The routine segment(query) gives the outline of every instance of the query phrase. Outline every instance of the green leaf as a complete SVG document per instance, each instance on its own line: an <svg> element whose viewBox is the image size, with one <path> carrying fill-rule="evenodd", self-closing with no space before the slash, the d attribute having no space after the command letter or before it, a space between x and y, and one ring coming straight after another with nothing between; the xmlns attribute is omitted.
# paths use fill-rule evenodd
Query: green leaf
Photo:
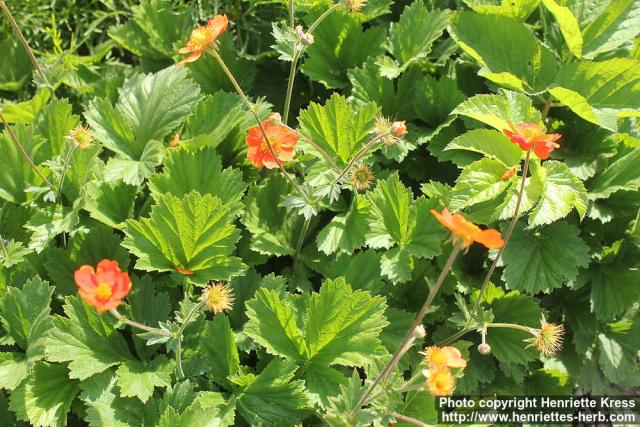
<svg viewBox="0 0 640 427"><path fill-rule="evenodd" d="M259 289L254 298L246 303L248 320L243 332L266 349L269 353L289 358L295 361L302 361L306 356L306 350L304 344L304 339L296 323L296 315L293 307L290 302L281 298L280 292L267 289Z"/></svg>
<svg viewBox="0 0 640 427"><path fill-rule="evenodd" d="M116 371L117 380L117 384L120 389L120 397L138 397L144 404L152 396L155 387L167 387L171 385L171 374L173 370L173 366L165 356L160 355L148 364L136 361L126 361L120 365Z"/></svg>
<svg viewBox="0 0 640 427"><path fill-rule="evenodd" d="M539 42L529 29L522 23L510 17L497 15L482 15L472 12L458 12L450 29L451 36L462 49L482 65L480 75L502 86L524 92L533 93L544 90L551 82L556 72L556 61L554 56L548 48Z"/></svg>
<svg viewBox="0 0 640 427"><path fill-rule="evenodd" d="M409 243L406 248L409 253L414 256L420 258L430 259L442 253L442 242L449 234L434 217L430 211L439 208L439 203L435 200L421 197L416 200L415 208L416 224Z"/></svg>
<svg viewBox="0 0 640 427"><path fill-rule="evenodd" d="M355 108L350 105L344 97L334 93L324 106L311 102L307 109L301 111L299 118L302 133L311 139L323 149L341 160L343 164L347 163L362 146L371 137L369 133L373 127L374 121L379 112L378 107L372 103L366 104ZM308 150L322 160L323 158L320 153L311 146L300 141Z"/></svg>
<svg viewBox="0 0 640 427"><path fill-rule="evenodd" d="M198 395L180 415L169 412L173 415L167 415L166 410L157 427L194 426L205 426L224 427L234 425L236 400L230 399L227 403L221 393L204 391L198 393ZM170 407L166 409L174 409Z"/></svg>
<svg viewBox="0 0 640 427"><path fill-rule="evenodd" d="M55 155L62 155L65 151L65 147L69 146L70 142L65 139L69 133L79 122L79 116L72 114L72 107L68 100L64 99L54 99L40 113L37 123L37 132L49 142L51 151Z"/></svg>
<svg viewBox="0 0 640 427"><path fill-rule="evenodd" d="M530 294L541 292L548 293L577 278L579 269L588 266L590 259L588 246L579 236L579 229L571 224L564 222L559 222L535 231L525 231L519 228L514 232L503 254L503 259L505 266L503 278L510 289L522 290Z"/></svg>
<svg viewBox="0 0 640 427"><path fill-rule="evenodd" d="M542 121L540 113L534 108L530 98L516 92L503 90L497 95L477 95L470 98L458 105L452 114L460 114L482 122L489 125L500 131L510 128L509 124L511 123L516 125L524 122L542 125Z"/></svg>
<svg viewBox="0 0 640 427"><path fill-rule="evenodd" d="M491 200L504 192L508 185L508 181L502 179L502 175L509 170L501 162L488 158L484 158L465 167L458 178L452 193L449 207L454 210L460 210L473 205Z"/></svg>
<svg viewBox="0 0 640 427"><path fill-rule="evenodd" d="M145 419L145 407L138 399L122 397L118 396L119 391L116 384L117 378L111 370L106 371L95 375L81 382L80 386L82 390L80 398L86 407L86 412L85 421L92 427L98 427L106 425L117 427L127 427L133 425L155 425Z"/></svg>
<svg viewBox="0 0 640 427"><path fill-rule="evenodd" d="M292 362L278 359L273 359L258 376L251 374L237 378L243 387L238 395L237 406L243 417L252 425L272 425L276 424L283 425L293 425L302 414L307 405L307 398L304 392L304 383L300 380L293 380L294 374L297 368Z"/></svg>
<svg viewBox="0 0 640 427"><path fill-rule="evenodd" d="M125 232L127 236L122 245L139 258L135 267L147 271L170 271L178 267L194 272L188 278L197 283L204 283L215 279L226 280L240 273L244 267L240 259L231 255L240 233L232 223L234 218L229 207L221 203L220 199L207 194L203 196L195 190L181 198L168 194L158 197L158 204L152 207L150 217L137 220L128 220Z"/></svg>
<svg viewBox="0 0 640 427"><path fill-rule="evenodd" d="M34 336L34 332L39 329L39 324L45 322L49 322L48 317L50 310L49 306L53 292L53 288L36 276L36 277L26 282L21 289L14 287L8 287L5 294L0 301L0 316L3 328L10 334L20 348L27 350L28 346L33 343Z"/></svg>
<svg viewBox="0 0 640 427"><path fill-rule="evenodd" d="M376 56L383 53L383 45L385 34L384 28L374 27L363 31L361 25L353 15L346 12L334 11L314 31L315 42L307 48L307 58L301 68L303 72L313 80L323 83L328 88L341 88L348 85L347 70L361 65L370 56ZM307 15L310 21L314 20L319 13Z"/></svg>
<svg viewBox="0 0 640 427"><path fill-rule="evenodd" d="M593 200L607 198L611 195L619 191L636 191L640 186L640 147L619 158L592 179L589 183L589 198Z"/></svg>
<svg viewBox="0 0 640 427"><path fill-rule="evenodd" d="M403 71L411 64L426 58L430 52L434 41L439 38L449 21L450 17L449 11L445 10L440 10L428 11L422 1L416 1L405 8L398 22L391 24L390 33L388 39L388 47L389 51L394 57L399 64L399 68Z"/></svg>
<svg viewBox="0 0 640 427"><path fill-rule="evenodd" d="M364 235L368 230L368 223L366 219L369 207L369 202L364 197L358 196L353 199L352 203L347 212L335 216L318 234L316 240L318 245L318 249L328 255L335 252L351 254L357 249L364 245L365 241Z"/></svg>
<svg viewBox="0 0 640 427"><path fill-rule="evenodd" d="M150 176L155 172L155 168L162 162L165 150L163 144L157 141L150 141L145 147L139 159L131 159L119 157L110 158L103 172L105 180L110 181L121 180L125 183L134 186L140 186L146 178Z"/></svg>
<svg viewBox="0 0 640 427"><path fill-rule="evenodd" d="M0 355L0 388L6 389L10 391L13 390L20 385L23 380L29 376L30 366L26 356L22 353L15 352L11 353L6 353L2 352Z"/></svg>
<svg viewBox="0 0 640 427"><path fill-rule="evenodd" d="M30 78L32 74L32 65L28 54L16 37L9 36L4 38L0 43L0 48L4 54L5 59L0 66L0 90L5 91L19 91Z"/></svg>
<svg viewBox="0 0 640 427"><path fill-rule="evenodd" d="M484 14L491 14L509 16L523 21L527 19L538 6L541 0L503 0L499 1L493 0L463 0L470 8L476 12Z"/></svg>
<svg viewBox="0 0 640 427"><path fill-rule="evenodd" d="M631 268L620 261L615 261L609 264L597 265L590 273L591 291L590 296L591 306L591 310L599 320L611 320L622 314L631 307L640 297L640 288L636 285L640 279L640 271L636 268Z"/></svg>
<svg viewBox="0 0 640 427"><path fill-rule="evenodd" d="M640 60L626 58L616 58L598 62L583 61L570 63L563 66L556 76L552 85L549 90L552 95L582 118L612 131L617 131L618 127L617 122L619 118L636 114L640 111Z"/></svg>
<svg viewBox="0 0 640 427"><path fill-rule="evenodd" d="M78 382L69 380L66 367L61 365L38 362L34 367L31 375L27 382L14 391L11 396L10 408L18 414L19 418L30 421L35 427L63 427L67 425L67 414L76 395L79 391Z"/></svg>
<svg viewBox="0 0 640 427"><path fill-rule="evenodd" d="M503 364L525 364L537 358L537 353L534 349L525 348L527 344L522 340L533 337L529 333L518 330L503 328L490 328L487 335L487 343L491 346L493 355ZM496 299L489 305L494 315L494 322L511 323L532 327L539 327L540 309L532 297L520 294L515 290L505 295Z"/></svg>
<svg viewBox="0 0 640 427"><path fill-rule="evenodd" d="M383 297L374 297L365 291L353 291L344 279L326 280L321 287L319 293L312 293L305 319L305 337L308 353L308 360L326 365L338 364L347 366L362 365L367 363L371 355L380 344L378 336L383 328L388 324L384 316L386 305Z"/></svg>
<svg viewBox="0 0 640 427"><path fill-rule="evenodd" d="M553 15L568 46L571 53L577 57L582 56L583 39L578 22L576 18L568 7L562 6L554 0L542 0L544 5Z"/></svg>
<svg viewBox="0 0 640 427"><path fill-rule="evenodd" d="M67 233L71 232L79 220L78 216L78 212L76 208L70 209L58 204L54 206L48 205L42 209L38 209L24 227L28 230L32 232L28 248L39 253L58 235L65 232Z"/></svg>
<svg viewBox="0 0 640 427"><path fill-rule="evenodd" d="M506 167L512 167L518 165L522 156L522 151L517 144L512 143L503 133L494 130L484 129L474 129L463 134L457 137L446 146L444 150L465 150L480 153L492 159L499 161Z"/></svg>
<svg viewBox="0 0 640 427"><path fill-rule="evenodd" d="M206 323L205 332L200 342L200 347L199 352L207 359L209 368L209 374L218 384L228 385L227 377L237 374L240 367L239 356L234 336L228 318L220 315L221 316L215 316L213 321Z"/></svg>
<svg viewBox="0 0 640 427"><path fill-rule="evenodd" d="M584 57L591 59L602 53L614 50L623 45L632 41L640 32L640 1L636 0L611 0L597 17L583 30L584 44Z"/></svg>
<svg viewBox="0 0 640 427"><path fill-rule="evenodd" d="M113 321L106 317L99 316L94 308L86 304L78 297L66 297L65 301L64 310L67 317L58 316L54 320L54 326L45 339L45 353L47 361L56 362L69 362L69 378L83 380L104 371L110 367L132 359L125 341L114 328Z"/></svg>
<svg viewBox="0 0 640 427"><path fill-rule="evenodd" d="M333 368L316 363L312 363L307 369L305 377L305 383L306 389L310 396L311 404L317 404L324 408L328 405L330 397L339 395L340 387L347 384L348 378L340 371Z"/></svg>
<svg viewBox="0 0 640 427"><path fill-rule="evenodd" d="M581 218L585 216L588 201L586 191L582 182L572 174L564 163L553 161L547 161L541 166L539 171L544 184L539 202L533 209L529 215L529 227L552 223L557 220L566 216L575 208Z"/></svg>
<svg viewBox="0 0 640 427"><path fill-rule="evenodd" d="M520 214L527 212L537 204L544 187L544 180L546 174L536 162L530 162L530 176L526 179L524 189L519 208ZM491 219L498 220L504 220L512 218L515 214L515 209L520 191L521 180L521 176L515 175L510 181L503 200L501 204L496 209Z"/></svg>
<svg viewBox="0 0 640 427"><path fill-rule="evenodd" d="M394 173L387 179L378 181L375 189L367 193L367 198L371 205L369 218L370 230L366 237L369 247L389 249L394 243L403 246L409 242L415 223L415 218L412 214L411 208L413 200L412 192L400 180L398 174Z"/></svg>
<svg viewBox="0 0 640 427"><path fill-rule="evenodd" d="M192 115L188 118L185 126L188 133L191 138L201 135L206 135L210 137L212 146L218 146L231 132L245 121L246 113L244 109L244 105L238 95L222 91L218 91L212 95L205 97L196 107ZM183 143L189 147L188 142Z"/></svg>
<svg viewBox="0 0 640 427"><path fill-rule="evenodd" d="M251 186L245 201L245 214L243 220L244 225L251 234L251 248L260 253L270 255L294 255L296 251L297 240L304 221L303 217L295 213L292 209L284 207L278 204L282 197L291 191L292 187L281 174L271 174L264 184Z"/></svg>
<svg viewBox="0 0 640 427"><path fill-rule="evenodd" d="M381 274L395 284L402 282L408 282L411 278L411 272L414 266L414 261L411 255L405 247L396 247L386 251L382 256L380 263L380 268Z"/></svg>
<svg viewBox="0 0 640 427"><path fill-rule="evenodd" d="M134 202L137 194L137 188L120 181L109 182L99 181L92 181L87 185L85 202L83 208L88 211L91 217L111 227L119 229L124 228L125 221L133 215Z"/></svg>
<svg viewBox="0 0 640 427"><path fill-rule="evenodd" d="M640 349L638 345L640 338L640 330L637 316L628 330L617 331L613 330L598 334L598 339L600 350L600 354L598 360L599 364L608 380L615 384L633 386L640 381L640 374L638 373L636 355Z"/></svg>
<svg viewBox="0 0 640 427"><path fill-rule="evenodd" d="M213 148L207 148L194 152L181 148L171 150L164 162L163 173L152 176L149 180L149 187L153 197L157 199L168 193L180 198L195 190L204 195L209 194L220 199L223 205L238 205L244 193L246 186L242 180L242 174L238 169L229 168L222 170L221 160Z"/></svg>
<svg viewBox="0 0 640 427"><path fill-rule="evenodd" d="M25 191L30 185L42 183L33 170L25 160L6 129L0 136L0 143L3 148L2 155L0 158L0 197L10 202L18 204L26 201L28 196ZM11 127L17 138L31 158L37 161L45 150L43 141L40 137L35 135L32 128L22 125L15 125Z"/></svg>
<svg viewBox="0 0 640 427"><path fill-rule="evenodd" d="M458 88L458 81L442 75L437 81L432 75L425 75L415 83L415 76L408 72L404 74L398 83L399 88L402 81L406 79L406 91L415 96L413 108L417 116L434 127L440 126L451 118L449 116L453 109L468 97ZM405 96L401 101L402 105L411 101L411 96ZM399 116L408 119L411 117ZM395 115L395 111L391 113Z"/></svg>

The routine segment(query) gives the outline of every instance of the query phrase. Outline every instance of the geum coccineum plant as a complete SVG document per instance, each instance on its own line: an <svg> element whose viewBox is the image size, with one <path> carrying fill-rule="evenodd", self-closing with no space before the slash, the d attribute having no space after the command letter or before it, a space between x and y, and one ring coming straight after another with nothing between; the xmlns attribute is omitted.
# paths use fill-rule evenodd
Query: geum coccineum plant
<svg viewBox="0 0 640 427"><path fill-rule="evenodd" d="M220 2L119 2L123 10L78 9L78 15L99 18L90 26L71 28L69 22L85 23L84 18L46 17L46 39L31 42L33 17L1 0L0 43L8 60L0 64L2 134L0 138L0 417L9 424L56 425L290 425L373 426L437 424L436 396L546 394L563 395L632 393L636 383L640 330L638 316L640 165L637 38L640 31L632 2L567 5L545 0L540 5L450 4L418 1Z"/></svg>

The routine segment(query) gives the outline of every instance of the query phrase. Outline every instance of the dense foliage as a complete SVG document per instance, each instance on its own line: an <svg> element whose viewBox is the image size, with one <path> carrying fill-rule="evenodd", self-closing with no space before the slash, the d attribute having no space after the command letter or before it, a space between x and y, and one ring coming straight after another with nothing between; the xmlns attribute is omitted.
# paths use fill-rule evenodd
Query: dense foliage
<svg viewBox="0 0 640 427"><path fill-rule="evenodd" d="M0 419L8 425L60 426L323 425L406 425L407 420L436 423L434 394L634 394L640 381L640 132L640 0L397 0L303 0L175 1L7 1L0 27L0 110L3 120L0 137ZM38 63L37 69L7 18L10 9Z"/></svg>

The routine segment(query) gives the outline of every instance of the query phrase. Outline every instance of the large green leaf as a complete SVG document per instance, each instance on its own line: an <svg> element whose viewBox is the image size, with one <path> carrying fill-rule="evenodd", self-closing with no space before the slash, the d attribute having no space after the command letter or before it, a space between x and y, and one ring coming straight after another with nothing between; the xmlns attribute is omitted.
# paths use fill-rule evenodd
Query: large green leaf
<svg viewBox="0 0 640 427"><path fill-rule="evenodd" d="M140 186L146 178L152 175L155 171L156 166L161 164L165 150L162 143L157 141L152 141L145 145L143 152L138 159L131 159L124 157L117 156L110 159L109 160L104 170L104 179L108 181L122 180L126 184L134 186Z"/></svg>
<svg viewBox="0 0 640 427"><path fill-rule="evenodd" d="M545 89L551 82L556 71L556 59L546 46L542 45L524 24L510 17L497 15L482 15L472 12L463 11L458 13L451 28L451 35L461 48L479 62L482 66L479 74L492 81L502 86L530 93L538 92Z"/></svg>
<svg viewBox="0 0 640 427"><path fill-rule="evenodd" d="M55 155L62 155L65 151L65 147L69 146L70 142L66 138L71 130L79 123L79 116L72 114L72 106L67 99L54 99L44 108L40 114L36 125L38 133L46 139L50 145L49 149Z"/></svg>
<svg viewBox="0 0 640 427"><path fill-rule="evenodd" d="M598 360L599 364L608 380L615 384L620 385L635 386L640 380L640 373L637 368L637 354L640 349L640 324L637 315L632 322L626 322L618 324L620 330L612 330L598 334L598 339L600 350L600 354Z"/></svg>
<svg viewBox="0 0 640 427"><path fill-rule="evenodd" d="M538 7L540 0L467 0L463 0L470 8L479 13L501 15L512 17L523 21L527 19L532 12Z"/></svg>
<svg viewBox="0 0 640 427"><path fill-rule="evenodd" d="M548 224L566 216L575 208L581 218L585 215L588 201L586 191L582 182L572 174L564 163L553 161L546 161L539 169L540 178L543 183L543 188L538 202L529 215L529 226L532 227L539 225Z"/></svg>
<svg viewBox="0 0 640 427"><path fill-rule="evenodd" d="M465 167L460 175L454 188L450 200L449 207L454 210L460 210L466 207L490 200L494 199L504 191L509 184L507 180L502 179L504 173L509 170L499 161L488 158L484 158ZM507 142L501 141L506 144Z"/></svg>
<svg viewBox="0 0 640 427"><path fill-rule="evenodd" d="M32 374L27 381L11 394L10 408L17 413L19 419L31 422L34 427L63 427L67 425L67 414L76 395L79 391L78 382L69 379L66 367L61 365L38 362L34 367Z"/></svg>
<svg viewBox="0 0 640 427"><path fill-rule="evenodd" d="M272 174L263 185L252 186L245 201L246 211L242 221L251 234L251 248L263 254L276 255L295 255L298 236L305 219L288 208L279 206L282 197L292 190L291 186L282 175Z"/></svg>
<svg viewBox="0 0 640 427"><path fill-rule="evenodd" d="M618 48L626 43L632 42L635 37L640 33L640 0L611 0L597 17L583 30L584 44L584 56L587 58L594 58L601 53L607 52Z"/></svg>
<svg viewBox="0 0 640 427"><path fill-rule="evenodd" d="M158 204L153 206L149 217L138 220L127 220L126 235L123 245L138 257L136 268L147 271L171 271L177 267L194 272L188 278L197 283L205 283L211 280L219 279L226 280L240 273L245 268L240 259L231 255L240 233L232 223L234 218L230 207L221 203L220 199L207 194L203 196L195 190L181 198L168 194L158 197Z"/></svg>
<svg viewBox="0 0 640 427"><path fill-rule="evenodd" d="M201 135L208 135L210 138L210 144L216 146L223 141L233 130L244 122L246 114L244 109L244 105L238 95L221 91L219 91L214 94L206 97L198 104L194 111L192 116L188 118L185 128L191 138ZM186 141L184 144L189 145Z"/></svg>
<svg viewBox="0 0 640 427"><path fill-rule="evenodd" d="M511 91L503 90L500 94L484 95L477 95L470 98L458 105L452 112L452 114L460 114L482 122L493 127L501 132L505 129L510 129L509 123L516 125L523 122L541 125L542 121L540 113L535 109L529 97L519 93Z"/></svg>
<svg viewBox="0 0 640 427"><path fill-rule="evenodd" d="M525 364L537 358L536 350L529 348L524 348L528 345L522 340L533 337L529 333L518 330L503 328L490 328L487 335L487 342L491 347L492 353L501 363L508 364L514 363ZM540 309L532 297L520 294L515 290L493 300L490 306L493 313L495 322L508 323L514 323L525 326L534 327L539 327Z"/></svg>
<svg viewBox="0 0 640 427"><path fill-rule="evenodd" d="M555 78L549 90L552 95L582 118L612 131L617 131L618 127L617 120L622 117L640 114L640 60L625 58L615 58L599 62L582 61L565 64Z"/></svg>
<svg viewBox="0 0 640 427"><path fill-rule="evenodd" d="M45 353L47 361L56 362L69 362L69 378L75 378L83 380L106 370L111 366L118 365L132 359L126 342L114 327L114 321L105 316L99 316L94 308L86 304L78 297L67 297L65 301L64 310L67 317L59 316L54 319L54 328L50 331L45 340Z"/></svg>
<svg viewBox="0 0 640 427"><path fill-rule="evenodd" d="M363 196L355 196L347 212L335 216L318 234L316 240L318 245L318 249L328 255L335 252L352 254L357 249L364 245L365 241L365 235L368 229L367 215L369 207L369 202Z"/></svg>
<svg viewBox="0 0 640 427"><path fill-rule="evenodd" d="M370 247L387 249L396 244L403 246L408 243L415 224L415 217L412 213L413 196L411 190L405 187L397 173L392 175L387 179L378 181L375 189L366 194L371 205L369 218L370 230L367 236L367 243Z"/></svg>
<svg viewBox="0 0 640 427"><path fill-rule="evenodd" d="M370 56L374 56L383 53L383 45L385 32L382 28L374 27L363 31L359 22L352 14L336 11L324 20L314 32L315 42L306 49L308 56L301 68L304 73L312 79L322 83L329 88L341 88L348 85L347 70L361 65ZM310 15L309 19L313 20L316 16Z"/></svg>
<svg viewBox="0 0 640 427"><path fill-rule="evenodd" d="M155 387L167 387L171 385L171 374L173 370L173 366L165 356L161 355L148 363L144 363L136 361L126 361L120 365L116 371L117 380L117 384L120 389L120 396L125 397L138 397L144 404L152 396Z"/></svg>
<svg viewBox="0 0 640 427"><path fill-rule="evenodd" d="M523 152L517 145L513 143L501 132L485 129L475 129L459 136L449 143L444 150L465 150L480 153L501 163L506 167L512 167L519 164Z"/></svg>
<svg viewBox="0 0 640 427"><path fill-rule="evenodd" d="M245 185L242 179L242 174L238 169L229 168L222 170L221 160L213 148L207 148L194 152L181 148L171 149L164 163L163 172L152 176L149 180L149 187L154 198L159 198L168 193L180 198L195 190L202 194L209 194L220 199L223 205L237 205L244 194Z"/></svg>
<svg viewBox="0 0 640 427"><path fill-rule="evenodd" d="M369 133L373 127L374 121L379 112L378 107L373 103L366 104L355 108L349 104L344 97L334 93L324 106L312 102L306 110L301 111L299 118L302 133L311 139L331 155L335 156L345 165L362 146L371 137ZM320 153L312 146L302 142L306 149L321 159L323 159Z"/></svg>
<svg viewBox="0 0 640 427"><path fill-rule="evenodd" d="M589 182L589 199L597 199L607 198L613 193L624 190L631 191L637 190L640 186L640 147L631 151L627 154L619 158L611 164Z"/></svg>
<svg viewBox="0 0 640 427"><path fill-rule="evenodd" d="M388 49L397 62L397 74L403 71L411 64L426 58L430 52L434 41L439 38L450 20L450 12L440 10L428 11L423 2L419 0L414 2L405 8L397 23L392 23L388 40Z"/></svg>
<svg viewBox="0 0 640 427"><path fill-rule="evenodd" d="M258 376L250 374L235 378L235 383L241 386L237 399L237 404L240 414L252 425L290 425L300 416L307 405L307 398L304 392L304 383L300 380L293 379L297 366L291 362L277 359L273 359Z"/></svg>
<svg viewBox="0 0 640 427"><path fill-rule="evenodd" d="M0 65L0 90L5 91L19 91L31 77L32 71L32 65L28 54L16 37L9 36L0 41L0 48L4 54L4 59Z"/></svg>
<svg viewBox="0 0 640 427"><path fill-rule="evenodd" d="M34 184L41 185L45 185L40 180L21 154L19 149L14 142L7 130L4 130L0 136L0 145L2 148L2 156L0 156L0 197L13 203L21 203L27 200L28 196L25 189ZM37 161L41 158L41 152L46 151L43 145L44 141L39 136L35 135L33 129L24 125L15 125L11 127L17 138L31 158Z"/></svg>
<svg viewBox="0 0 640 427"><path fill-rule="evenodd" d="M126 220L132 216L133 212L135 198L138 190L137 188L120 181L111 182L97 181L92 181L86 186L85 201L83 208L88 211L91 217L111 227L121 229L124 227Z"/></svg>
<svg viewBox="0 0 640 427"><path fill-rule="evenodd" d="M200 340L199 345L199 353L207 359L209 370L209 375L219 384L228 384L227 377L232 375L236 375L240 367L239 355L234 336L228 317L224 316L215 316L212 322L207 322L204 334Z"/></svg>
<svg viewBox="0 0 640 427"><path fill-rule="evenodd" d="M579 229L571 224L563 222L559 222L535 231L527 231L517 228L513 234L509 243L505 249L503 259L505 267L503 278L510 289L522 290L530 294L535 294L539 292L549 293L554 289L558 288L577 277L580 268L586 267L589 263L589 249L585 242L579 237Z"/></svg>
<svg viewBox="0 0 640 427"><path fill-rule="evenodd" d="M577 19L569 8L559 4L554 0L542 0L544 5L554 16L571 53L579 58L582 55L583 39Z"/></svg>
<svg viewBox="0 0 640 427"><path fill-rule="evenodd" d="M599 320L605 321L614 319L622 314L636 303L640 297L640 287L636 286L640 278L640 271L637 269L617 260L613 261L595 265L589 272L589 279L591 283L591 291L590 296L591 310Z"/></svg>

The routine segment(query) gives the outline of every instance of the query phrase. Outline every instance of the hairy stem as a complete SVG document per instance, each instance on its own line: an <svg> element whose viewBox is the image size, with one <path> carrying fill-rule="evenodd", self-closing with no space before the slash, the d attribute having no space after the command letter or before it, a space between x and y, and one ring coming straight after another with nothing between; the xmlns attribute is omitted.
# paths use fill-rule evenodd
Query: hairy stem
<svg viewBox="0 0 640 427"><path fill-rule="evenodd" d="M357 161L361 158L371 149L386 137L391 134L388 132L377 136L359 150L335 179L331 184L332 187L337 184L350 170Z"/></svg>
<svg viewBox="0 0 640 427"><path fill-rule="evenodd" d="M445 339L437 343L436 346L440 347L443 346L447 345L454 342L458 339L477 328L473 327L466 327L461 330L457 332Z"/></svg>
<svg viewBox="0 0 640 427"><path fill-rule="evenodd" d="M295 273L299 260L300 255L304 241L310 225L311 218L305 218L298 240L296 248L296 253L295 255L293 269Z"/></svg>
<svg viewBox="0 0 640 427"><path fill-rule="evenodd" d="M292 95L296 72L297 72L297 65L301 52L300 48L296 47L294 54L292 58L288 80L283 114L283 123L288 125L288 121Z"/></svg>
<svg viewBox="0 0 640 427"><path fill-rule="evenodd" d="M50 88L52 88L45 74L37 61L33 51L30 46L19 27L10 10L3 0L0 0L0 7L10 23L16 34L19 40L23 46L27 53L34 67L44 83Z"/></svg>
<svg viewBox="0 0 640 427"><path fill-rule="evenodd" d="M510 224L507 232L504 237L504 245L500 248L489 269L484 279L475 304L473 316L475 317L479 311L484 294L493 274L502 255L510 239L516 224L520 216L520 208L524 193L525 186L530 160L531 153L532 149L528 150L526 155L522 173L522 177L517 198L513 217Z"/></svg>
<svg viewBox="0 0 640 427"><path fill-rule="evenodd" d="M414 339L414 332L421 324L430 306L453 265L461 249L460 244L455 244L452 251L435 284L431 289L425 302L413 322L408 331L389 362L361 398L350 414L353 416L367 401L369 397L378 385L387 378L390 373L396 366L402 356L407 350L407 343Z"/></svg>
<svg viewBox="0 0 640 427"><path fill-rule="evenodd" d="M483 326L486 328L503 328L520 330L525 332L530 333L535 335L535 330L532 328L525 326L517 324L509 323L487 323Z"/></svg>
<svg viewBox="0 0 640 427"><path fill-rule="evenodd" d="M63 169L57 190L57 194L59 203L61 204L61 193L70 161L74 151L75 151L76 146L75 144L71 144L68 150L64 160Z"/></svg>
<svg viewBox="0 0 640 427"><path fill-rule="evenodd" d="M403 421L410 424L423 427L428 427L432 426L419 420L411 417L394 412L390 412L389 415L397 419L398 420Z"/></svg>
<svg viewBox="0 0 640 427"><path fill-rule="evenodd" d="M24 158L28 163L33 170L48 187L54 192L56 192L56 188L41 172L37 167L19 140L7 121L4 115L0 111L0 118L14 143L18 148Z"/></svg>
<svg viewBox="0 0 640 427"><path fill-rule="evenodd" d="M183 371L182 362L181 352L182 348L182 337L178 337L177 339L176 348L176 370L177 378L180 380L185 378L184 369Z"/></svg>
<svg viewBox="0 0 640 427"><path fill-rule="evenodd" d="M342 6L340 3L333 5L329 8L313 22L309 28L308 33L313 33L318 26L334 11L338 8Z"/></svg>
<svg viewBox="0 0 640 427"><path fill-rule="evenodd" d="M208 51L216 60L234 87L236 91L246 106L250 110L256 121L258 126L262 133L267 146L272 157L287 180L292 184L295 189L303 199L308 200L303 190L295 180L285 169L282 163L278 158L275 151L263 126L260 118L255 109L255 105L250 101L229 69L215 48Z"/></svg>
<svg viewBox="0 0 640 427"><path fill-rule="evenodd" d="M116 308L114 308L108 311L118 320L130 326L153 334L159 336L170 337L174 336L172 334L166 331L156 328L150 327L145 325L129 319L120 314Z"/></svg>

